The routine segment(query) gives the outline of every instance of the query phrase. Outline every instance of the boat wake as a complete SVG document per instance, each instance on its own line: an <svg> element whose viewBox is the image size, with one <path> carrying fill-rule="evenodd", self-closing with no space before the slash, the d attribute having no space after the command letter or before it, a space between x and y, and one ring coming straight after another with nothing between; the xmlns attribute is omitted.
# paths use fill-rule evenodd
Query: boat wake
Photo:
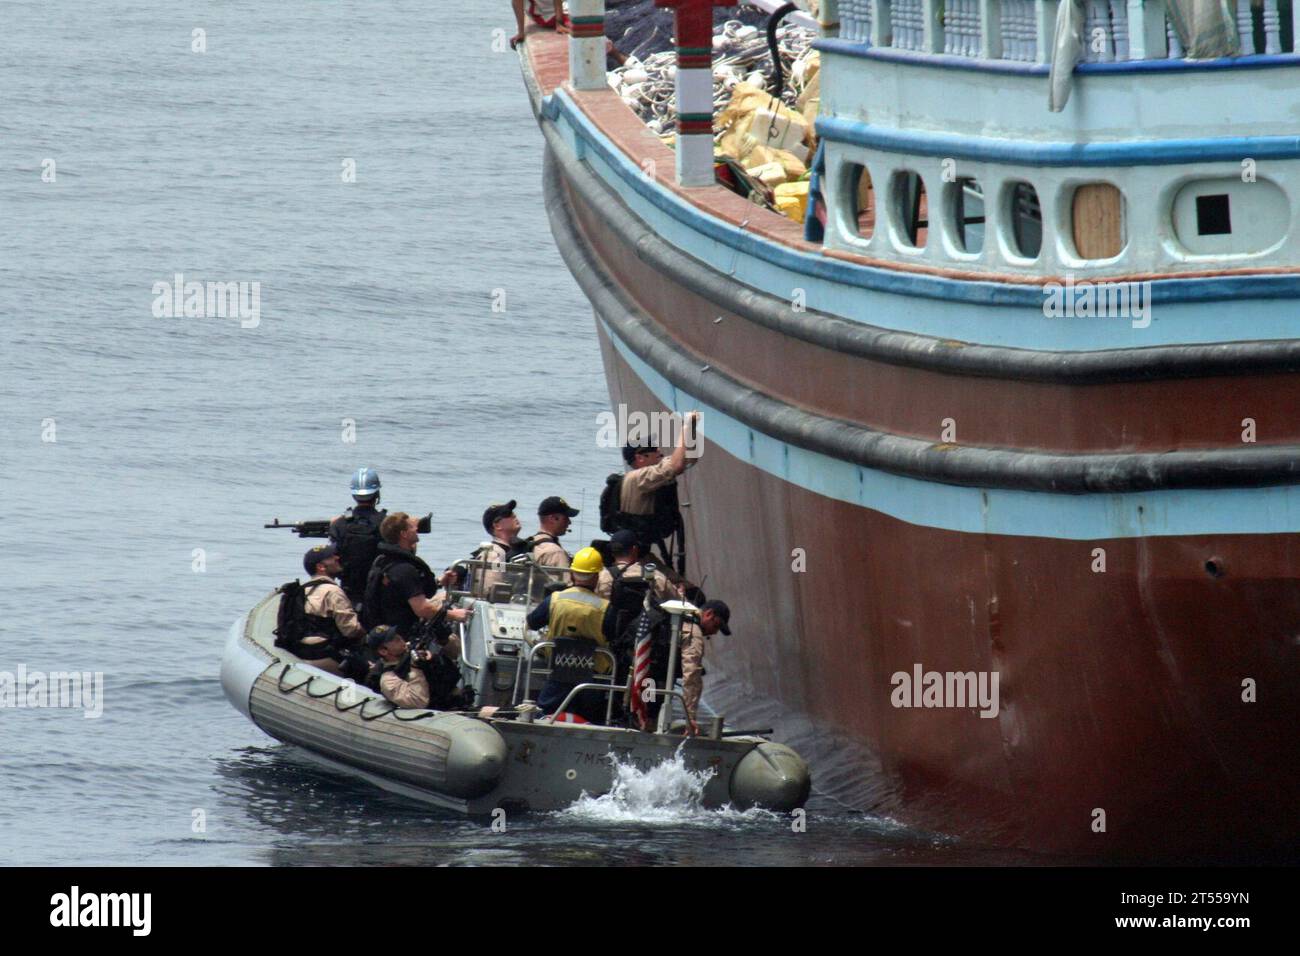
<svg viewBox="0 0 1300 956"><path fill-rule="evenodd" d="M726 805L715 810L701 806L705 787L716 773L712 768L696 772L686 767L680 746L671 758L644 770L631 761L623 762L613 753L608 755L614 775L613 785L608 793L594 797L584 793L572 805L557 814L564 819L589 824L619 824L636 823L663 826L716 826L720 823L737 823L776 820L779 815L759 808L740 811Z"/></svg>

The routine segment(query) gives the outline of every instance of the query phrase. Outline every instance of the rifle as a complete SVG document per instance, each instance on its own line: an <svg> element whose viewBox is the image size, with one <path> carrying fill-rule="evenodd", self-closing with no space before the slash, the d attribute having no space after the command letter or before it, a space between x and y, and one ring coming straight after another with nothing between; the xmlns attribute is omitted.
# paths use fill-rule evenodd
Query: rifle
<svg viewBox="0 0 1300 956"><path fill-rule="evenodd" d="M295 523L281 523L277 517L269 524L264 524L264 528L285 528L293 530L300 538L328 538L331 521L330 519L312 520Z"/></svg>
<svg viewBox="0 0 1300 956"><path fill-rule="evenodd" d="M432 660L438 658L451 633L451 626L447 623L444 610L433 618L421 621L409 630L408 649L394 670L403 681L409 679L410 667L418 662L419 652L430 652ZM433 650L433 645L437 645L437 650Z"/></svg>
<svg viewBox="0 0 1300 956"><path fill-rule="evenodd" d="M264 528L284 528L291 529L303 538L322 538L329 537L330 529L333 519L311 520L294 523L281 523L277 517L269 524L264 524ZM431 534L431 513L418 520L417 531L421 534Z"/></svg>
<svg viewBox="0 0 1300 956"><path fill-rule="evenodd" d="M412 650L432 650L431 645L436 644L441 648L445 646L454 632L452 624L447 619L447 607L445 604L434 617L422 620L412 628L409 643Z"/></svg>

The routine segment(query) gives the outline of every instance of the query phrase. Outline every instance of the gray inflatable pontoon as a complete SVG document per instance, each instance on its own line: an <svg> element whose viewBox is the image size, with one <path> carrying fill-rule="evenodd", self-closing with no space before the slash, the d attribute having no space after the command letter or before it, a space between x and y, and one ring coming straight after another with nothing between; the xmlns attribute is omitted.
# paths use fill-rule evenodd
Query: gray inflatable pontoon
<svg viewBox="0 0 1300 956"><path fill-rule="evenodd" d="M491 814L494 809L553 810L571 805L584 792L594 797L610 790L614 776L609 754L644 768L672 758L680 746L687 768L713 771L701 798L705 806L761 807L784 813L803 805L810 791L810 774L804 761L790 748L757 736L684 736L595 725L397 708L368 688L320 669L273 645L280 595L276 591L233 625L222 662L222 687L231 703L270 736L303 749L316 760L395 792L466 814ZM510 695L528 696L545 672L527 666L542 643L523 626L524 605L462 598L461 604L475 609L470 623L461 626L464 681L477 689L479 702L510 704Z"/></svg>

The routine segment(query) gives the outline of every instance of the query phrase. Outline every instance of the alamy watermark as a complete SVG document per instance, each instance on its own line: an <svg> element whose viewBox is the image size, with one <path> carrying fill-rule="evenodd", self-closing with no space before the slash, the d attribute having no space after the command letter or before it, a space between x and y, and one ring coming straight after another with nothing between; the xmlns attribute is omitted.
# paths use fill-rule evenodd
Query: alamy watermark
<svg viewBox="0 0 1300 956"><path fill-rule="evenodd" d="M972 709L979 707L981 718L995 718L999 712L999 671L982 671L952 672L924 671L921 663L915 663L911 673L900 671L891 675L891 683L894 687L889 699L895 708L941 708Z"/></svg>
<svg viewBox="0 0 1300 956"><path fill-rule="evenodd" d="M260 323L260 281L186 281L182 273L176 273L171 282L161 280L153 283L152 292L154 296L152 311L155 318L238 318L242 329L256 328Z"/></svg>
<svg viewBox="0 0 1300 956"><path fill-rule="evenodd" d="M28 671L25 664L19 664L16 673L0 669L0 708L57 709L82 709L86 719L100 718L103 712L103 672Z"/></svg>
<svg viewBox="0 0 1300 956"><path fill-rule="evenodd" d="M1043 314L1048 318L1068 317L1128 318L1133 328L1147 328L1151 322L1152 281L1106 282L1090 282L1086 280L1076 283L1073 274L1066 273L1065 283L1050 282L1043 285Z"/></svg>
<svg viewBox="0 0 1300 956"><path fill-rule="evenodd" d="M699 424L683 434L684 416L668 411L645 412L628 410L627 404L620 403L616 412L604 411L597 414L597 446L605 448L633 445L638 447L653 446L665 450L674 448L681 440L687 458L699 457L703 451L703 435Z"/></svg>
<svg viewBox="0 0 1300 956"><path fill-rule="evenodd" d="M129 927L135 937L148 936L151 931L151 914L152 894L147 892L115 893L84 893L74 884L67 893L57 893L50 897L51 911L49 921L51 926L59 928L98 927Z"/></svg>

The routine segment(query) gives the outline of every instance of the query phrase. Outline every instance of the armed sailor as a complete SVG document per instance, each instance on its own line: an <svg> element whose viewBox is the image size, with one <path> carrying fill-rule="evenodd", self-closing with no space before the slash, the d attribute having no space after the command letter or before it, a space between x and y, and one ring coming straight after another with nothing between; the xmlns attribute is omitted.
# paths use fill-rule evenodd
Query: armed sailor
<svg viewBox="0 0 1300 956"><path fill-rule="evenodd" d="M355 607L363 601L368 573L378 553L380 541L380 525L388 511L378 509L381 484L377 471L369 467L361 467L352 475L351 492L355 505L331 521L329 527L329 538L337 546L342 565L341 583L344 591Z"/></svg>
<svg viewBox="0 0 1300 956"><path fill-rule="evenodd" d="M377 470L363 466L354 473L350 483L355 507L332 519L310 520L294 523L281 523L278 518L263 527L291 529L300 537L329 538L336 547L341 561L341 585L354 609L361 612L369 570L377 554L381 540L380 526L387 512L378 508L381 485ZM419 519L418 528L421 533L429 533L431 526L431 514Z"/></svg>
<svg viewBox="0 0 1300 956"><path fill-rule="evenodd" d="M579 515L579 510L571 508L563 497L551 496L544 499L538 507L538 514L540 530L531 537L533 562L541 566L569 568L573 559L559 542L559 538L568 532L572 518Z"/></svg>
<svg viewBox="0 0 1300 956"><path fill-rule="evenodd" d="M371 630L367 638L367 644L377 659L367 682L371 688L378 691L388 700L399 708L425 708L429 707L430 693L427 678L419 668L410 667L408 645L401 633L395 627L380 625ZM409 665L399 673L399 667L404 663Z"/></svg>
<svg viewBox="0 0 1300 956"><path fill-rule="evenodd" d="M419 539L419 520L403 511L385 516L380 528L382 541L368 577L363 608L365 623L371 627L381 624L393 626L408 636L413 636L424 622L431 622L444 616L447 621L460 622L470 619L470 609L448 607L446 594L439 595L439 585L446 585L456 578L454 571L447 571L440 579L416 553ZM459 639L452 635L448 648L452 660L459 655Z"/></svg>
<svg viewBox="0 0 1300 956"><path fill-rule="evenodd" d="M411 649L399 629L381 624L367 635L367 644L377 659L366 682L398 708L443 709L461 705L464 701L454 688L459 678L458 669L443 652L427 649Z"/></svg>

